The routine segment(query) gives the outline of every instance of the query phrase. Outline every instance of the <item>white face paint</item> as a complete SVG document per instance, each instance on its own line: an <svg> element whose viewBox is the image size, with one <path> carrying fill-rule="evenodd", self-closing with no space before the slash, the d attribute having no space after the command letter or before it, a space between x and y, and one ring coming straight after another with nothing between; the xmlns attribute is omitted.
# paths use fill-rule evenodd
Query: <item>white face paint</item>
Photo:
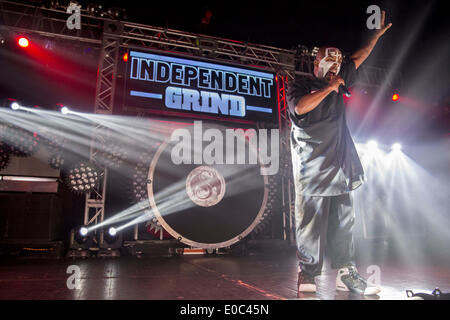
<svg viewBox="0 0 450 320"><path fill-rule="evenodd" d="M335 73L336 75L339 73L342 60L342 55L338 48L328 47L330 48L326 48L325 52L325 56L321 59L318 65L318 78L324 78L327 73L333 65L337 63L337 68Z"/></svg>

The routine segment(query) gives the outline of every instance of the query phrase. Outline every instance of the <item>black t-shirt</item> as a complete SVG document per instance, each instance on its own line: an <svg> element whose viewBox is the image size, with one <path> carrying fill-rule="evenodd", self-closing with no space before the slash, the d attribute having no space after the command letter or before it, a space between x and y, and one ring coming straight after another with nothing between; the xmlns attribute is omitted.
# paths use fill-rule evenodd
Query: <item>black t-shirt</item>
<svg viewBox="0 0 450 320"><path fill-rule="evenodd" d="M364 172L347 126L344 101L341 93L331 92L314 110L302 115L295 114L295 107L302 96L324 88L328 84L324 80L313 77L297 77L288 89L287 95L290 118L292 122L291 139L291 149L296 189L304 195L319 196L333 196L349 192L361 185L364 179ZM344 80L348 88L355 82L356 74L355 63L351 62L342 64L339 74Z"/></svg>

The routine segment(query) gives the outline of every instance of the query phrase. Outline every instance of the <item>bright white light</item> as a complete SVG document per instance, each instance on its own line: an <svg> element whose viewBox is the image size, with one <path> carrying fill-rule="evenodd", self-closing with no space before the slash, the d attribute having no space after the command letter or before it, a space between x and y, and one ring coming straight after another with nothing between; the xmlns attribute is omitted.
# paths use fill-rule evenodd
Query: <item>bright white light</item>
<svg viewBox="0 0 450 320"><path fill-rule="evenodd" d="M392 146L392 150L395 151L400 151L402 147L400 143L394 143Z"/></svg>
<svg viewBox="0 0 450 320"><path fill-rule="evenodd" d="M28 39L24 37L20 37L18 40L18 42L19 46L25 48L29 46L29 41Z"/></svg>
<svg viewBox="0 0 450 320"><path fill-rule="evenodd" d="M86 236L88 232L88 229L85 227L81 227L79 231L80 235L82 236Z"/></svg>
<svg viewBox="0 0 450 320"><path fill-rule="evenodd" d="M111 236L115 236L117 232L117 231L114 227L110 227L108 231L108 232Z"/></svg>
<svg viewBox="0 0 450 320"><path fill-rule="evenodd" d="M70 110L69 109L69 108L65 106L61 108L61 113L64 114L68 114Z"/></svg>
<svg viewBox="0 0 450 320"><path fill-rule="evenodd" d="M17 110L21 107L20 106L17 102L13 102L11 105L11 109L16 110Z"/></svg>
<svg viewBox="0 0 450 320"><path fill-rule="evenodd" d="M377 142L374 140L370 140L367 144L367 145L370 151L371 150L376 150L378 146Z"/></svg>

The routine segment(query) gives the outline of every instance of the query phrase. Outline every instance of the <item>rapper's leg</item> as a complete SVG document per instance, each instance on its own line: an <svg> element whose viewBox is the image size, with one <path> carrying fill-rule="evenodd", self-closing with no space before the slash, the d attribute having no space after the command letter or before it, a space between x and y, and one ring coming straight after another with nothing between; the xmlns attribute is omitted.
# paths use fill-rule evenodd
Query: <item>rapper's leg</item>
<svg viewBox="0 0 450 320"><path fill-rule="evenodd" d="M296 194L295 209L296 238L297 250L297 256L299 260L299 266L301 271L313 276L320 275L323 263L323 257L326 239L327 227L327 222L329 206L329 197L305 196Z"/></svg>
<svg viewBox="0 0 450 320"><path fill-rule="evenodd" d="M331 267L337 269L344 267L354 265L354 249L353 232L355 219L355 215L353 207L353 201L351 193L347 193L335 197L331 197L330 204L330 210L328 218L327 247L331 260Z"/></svg>

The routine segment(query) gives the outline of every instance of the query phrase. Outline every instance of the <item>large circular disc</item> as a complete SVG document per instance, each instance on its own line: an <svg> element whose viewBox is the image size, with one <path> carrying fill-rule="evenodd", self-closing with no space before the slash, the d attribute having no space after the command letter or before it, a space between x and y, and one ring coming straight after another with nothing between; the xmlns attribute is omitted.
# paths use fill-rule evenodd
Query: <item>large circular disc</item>
<svg viewBox="0 0 450 320"><path fill-rule="evenodd" d="M169 138L160 146L150 165L148 191L150 205L157 219L167 232L183 243L200 248L218 248L230 246L243 238L251 232L262 219L268 196L267 177L260 174L259 164L228 164L182 163L178 164L174 163L171 152L177 143Z"/></svg>

